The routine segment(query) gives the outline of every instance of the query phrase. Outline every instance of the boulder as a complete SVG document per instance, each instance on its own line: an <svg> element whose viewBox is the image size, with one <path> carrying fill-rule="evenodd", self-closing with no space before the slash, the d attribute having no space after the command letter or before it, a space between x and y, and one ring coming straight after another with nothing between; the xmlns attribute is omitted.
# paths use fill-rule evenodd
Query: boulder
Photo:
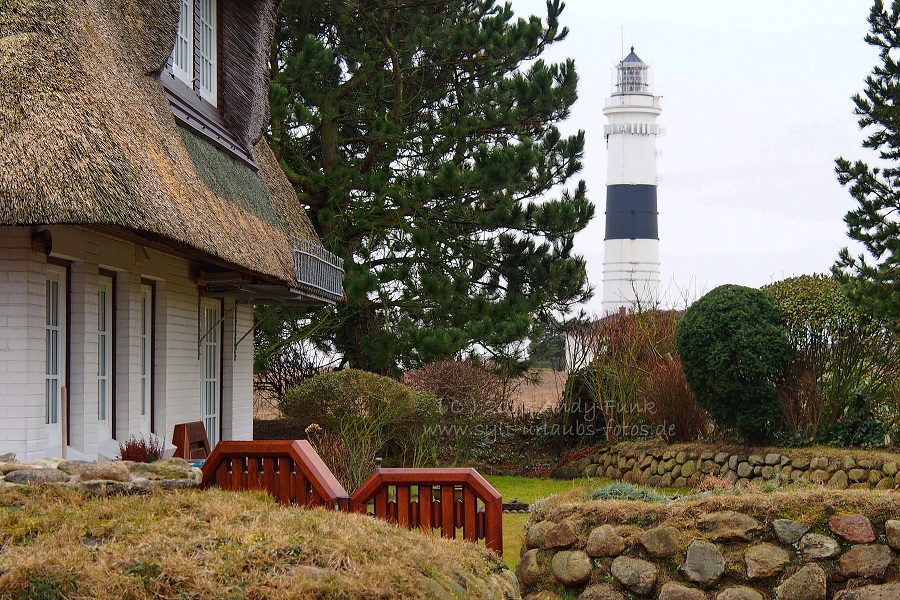
<svg viewBox="0 0 900 600"><path fill-rule="evenodd" d="M186 479L191 478L191 465L181 458L171 458L148 463L123 462L133 476L144 478L151 480L174 479Z"/></svg>
<svg viewBox="0 0 900 600"><path fill-rule="evenodd" d="M75 489L83 493L96 496L105 496L149 492L149 488L140 487L131 482L125 482L109 480L89 480L79 482L75 484Z"/></svg>
<svg viewBox="0 0 900 600"><path fill-rule="evenodd" d="M849 484L848 477L845 471L841 470L837 470L831 477L826 484L826 488L831 489L847 489Z"/></svg>
<svg viewBox="0 0 900 600"><path fill-rule="evenodd" d="M725 571L725 560L722 554L716 546L709 542L698 540L693 540L688 547L685 559L678 571L686 580L705 587L711 587L721 578Z"/></svg>
<svg viewBox="0 0 900 600"><path fill-rule="evenodd" d="M709 513L701 516L698 522L699 528L707 532L713 540L740 540L749 541L752 535L763 531L763 527L756 519L741 513L729 511Z"/></svg>
<svg viewBox="0 0 900 600"><path fill-rule="evenodd" d="M426 578L423 582L423 589L425 597L430 600L453 600L453 596L442 586L436 581L430 578Z"/></svg>
<svg viewBox="0 0 900 600"><path fill-rule="evenodd" d="M679 532L676 528L667 526L662 526L646 530L639 536L639 541L651 556L658 558L665 558L673 555L680 549L680 536Z"/></svg>
<svg viewBox="0 0 900 600"><path fill-rule="evenodd" d="M127 482L131 482L131 476L127 467L122 462L105 462L97 463L81 461L64 461L56 468L74 477L79 481L102 480L110 481Z"/></svg>
<svg viewBox="0 0 900 600"><path fill-rule="evenodd" d="M836 564L836 573L846 578L856 577L882 579L892 560L891 551L886 545L878 544L858 545L854 546L840 557Z"/></svg>
<svg viewBox="0 0 900 600"><path fill-rule="evenodd" d="M526 595L523 600L560 600L560 596L555 593L548 590L542 590L542 591ZM454 596L456 599L461 598L468 598L469 596L467 592L463 588L462 593L458 593Z"/></svg>
<svg viewBox="0 0 900 600"><path fill-rule="evenodd" d="M841 550L839 543L834 539L828 536L812 533L807 533L800 539L800 550L802 555L805 560L816 560L832 558L840 554Z"/></svg>
<svg viewBox="0 0 900 600"><path fill-rule="evenodd" d="M791 462L791 466L795 469L805 470L809 468L811 461L808 457L795 457Z"/></svg>
<svg viewBox="0 0 900 600"><path fill-rule="evenodd" d="M706 593L701 590L673 582L669 582L663 585L657 597L657 600L706 600Z"/></svg>
<svg viewBox="0 0 900 600"><path fill-rule="evenodd" d="M516 574L520 582L526 587L533 587L544 578L545 574L544 568L539 564L538 557L538 549L530 549L521 558L516 570Z"/></svg>
<svg viewBox="0 0 900 600"><path fill-rule="evenodd" d="M825 571L817 564L806 564L793 575L784 581L776 590L776 600L826 600L827 588L827 581Z"/></svg>
<svg viewBox="0 0 900 600"><path fill-rule="evenodd" d="M610 571L613 577L625 587L641 596L649 596L655 588L658 572L657 566L647 561L623 556L619 556L613 560Z"/></svg>
<svg viewBox="0 0 900 600"><path fill-rule="evenodd" d="M24 464L16 462L4 462L0 464L0 475L5 475L9 473L18 470L22 470L39 468L33 465L29 464Z"/></svg>
<svg viewBox="0 0 900 600"><path fill-rule="evenodd" d="M16 484L39 484L62 483L68 482L70 478L67 474L54 468L33 468L13 471L6 474L5 479L6 482Z"/></svg>
<svg viewBox="0 0 900 600"><path fill-rule="evenodd" d="M868 476L868 472L864 469L860 468L856 468L849 470L848 475L849 481L856 483L866 481Z"/></svg>
<svg viewBox="0 0 900 600"><path fill-rule="evenodd" d="M768 543L763 543L752 546L745 552L745 560L747 576L748 580L752 581L766 579L781 573L790 562L790 555L783 549L779 546Z"/></svg>
<svg viewBox="0 0 900 600"><path fill-rule="evenodd" d="M540 521L530 526L526 531L525 544L527 549L543 548L547 532L555 526L555 523L551 521Z"/></svg>
<svg viewBox="0 0 900 600"><path fill-rule="evenodd" d="M787 545L792 545L797 543L810 528L810 526L800 522L786 519L778 519L773 522L773 527L778 538L781 543Z"/></svg>
<svg viewBox="0 0 900 600"><path fill-rule="evenodd" d="M716 595L715 600L764 600L763 595L755 589L743 586L737 586L735 587L730 587L723 590Z"/></svg>
<svg viewBox="0 0 900 600"><path fill-rule="evenodd" d="M609 584L600 584L598 585L592 585L588 587L578 596L578 600L626 600L624 594L611 585Z"/></svg>
<svg viewBox="0 0 900 600"><path fill-rule="evenodd" d="M900 550L900 521L896 520L889 520L885 522L886 543L889 547L895 550Z"/></svg>
<svg viewBox="0 0 900 600"><path fill-rule="evenodd" d="M572 524L568 520L557 524L547 532L544 541L544 547L549 549L560 548L568 548L578 540Z"/></svg>
<svg viewBox="0 0 900 600"><path fill-rule="evenodd" d="M829 518L828 523L829 529L836 535L853 544L862 544L869 543L875 540L875 533L871 523L868 518L861 514L851 514L847 515L834 515Z"/></svg>
<svg viewBox="0 0 900 600"><path fill-rule="evenodd" d="M582 585L590 579L592 564L591 558L584 552L580 551L562 551L555 554L551 561L551 570L555 578L565 586L570 587Z"/></svg>
<svg viewBox="0 0 900 600"><path fill-rule="evenodd" d="M855 589L839 591L834 597L834 600L897 600L900 596L900 584L894 582L893 584L877 585L870 585Z"/></svg>
<svg viewBox="0 0 900 600"><path fill-rule="evenodd" d="M605 524L592 530L587 539L585 550L588 555L592 557L601 557L618 556L624 551L625 545L625 541L615 530L611 525Z"/></svg>

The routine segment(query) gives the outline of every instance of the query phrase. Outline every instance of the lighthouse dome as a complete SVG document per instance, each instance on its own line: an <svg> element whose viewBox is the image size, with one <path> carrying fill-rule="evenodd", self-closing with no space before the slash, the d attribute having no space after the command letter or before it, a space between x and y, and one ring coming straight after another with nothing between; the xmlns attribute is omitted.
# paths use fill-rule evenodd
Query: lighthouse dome
<svg viewBox="0 0 900 600"><path fill-rule="evenodd" d="M620 94L639 93L649 93L649 66L645 63L636 55L632 45L630 53L617 65L617 74L616 93Z"/></svg>

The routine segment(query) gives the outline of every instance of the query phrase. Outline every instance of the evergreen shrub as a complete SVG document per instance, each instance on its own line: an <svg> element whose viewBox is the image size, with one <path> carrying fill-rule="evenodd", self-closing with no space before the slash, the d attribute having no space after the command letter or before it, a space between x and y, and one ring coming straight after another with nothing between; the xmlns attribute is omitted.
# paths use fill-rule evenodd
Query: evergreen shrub
<svg viewBox="0 0 900 600"><path fill-rule="evenodd" d="M780 426L781 412L776 396L776 386L784 380L794 358L794 352L787 338L782 314L771 298L762 291L738 285L723 285L712 290L689 307L677 326L676 344L688 383L699 405L708 412L717 425L724 429L733 428L750 442L763 442Z"/></svg>
<svg viewBox="0 0 900 600"><path fill-rule="evenodd" d="M429 429L439 418L442 410L437 399L431 394L414 390L396 380L365 371L349 369L317 375L290 391L282 400L280 407L283 413L305 429L316 423L324 430L321 438L340 447L329 453L339 464L329 465L347 489L352 491L371 474L376 456L395 459L403 464L416 467L421 466L434 452L433 440ZM317 438L311 436L314 445Z"/></svg>

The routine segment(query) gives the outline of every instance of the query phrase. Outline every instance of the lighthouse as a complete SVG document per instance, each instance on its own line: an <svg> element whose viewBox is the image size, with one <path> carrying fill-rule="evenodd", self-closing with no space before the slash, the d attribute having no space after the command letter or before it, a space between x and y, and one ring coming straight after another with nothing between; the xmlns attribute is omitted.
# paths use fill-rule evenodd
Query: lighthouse
<svg viewBox="0 0 900 600"><path fill-rule="evenodd" d="M649 81L649 67L635 54L633 46L630 53L616 67L616 81L611 96L604 105L603 114L609 119L604 131L608 151L606 211L603 281L603 310L605 314L654 302L658 299L660 277L657 193L656 140L660 132L656 121L661 112L659 97L653 95Z"/></svg>

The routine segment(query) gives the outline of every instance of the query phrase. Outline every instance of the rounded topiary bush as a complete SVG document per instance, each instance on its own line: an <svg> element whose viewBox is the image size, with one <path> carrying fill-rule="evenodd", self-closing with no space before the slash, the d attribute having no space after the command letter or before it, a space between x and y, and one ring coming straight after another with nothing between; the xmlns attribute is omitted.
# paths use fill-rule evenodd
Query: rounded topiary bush
<svg viewBox="0 0 900 600"><path fill-rule="evenodd" d="M779 422L781 413L776 394L776 387L792 364L794 352L787 338L781 312L770 297L762 291L737 285L723 285L714 289L694 303L685 313L677 327L676 344L688 383L699 405L705 409L721 428L734 428L751 442L763 441Z"/></svg>
<svg viewBox="0 0 900 600"><path fill-rule="evenodd" d="M404 464L419 466L434 455L434 432L430 430L438 423L441 412L440 402L431 394L414 390L396 380L365 371L349 369L321 374L311 378L285 395L280 404L281 411L300 426L306 428L316 449L341 482L352 492L372 471L376 455L393 458Z"/></svg>

